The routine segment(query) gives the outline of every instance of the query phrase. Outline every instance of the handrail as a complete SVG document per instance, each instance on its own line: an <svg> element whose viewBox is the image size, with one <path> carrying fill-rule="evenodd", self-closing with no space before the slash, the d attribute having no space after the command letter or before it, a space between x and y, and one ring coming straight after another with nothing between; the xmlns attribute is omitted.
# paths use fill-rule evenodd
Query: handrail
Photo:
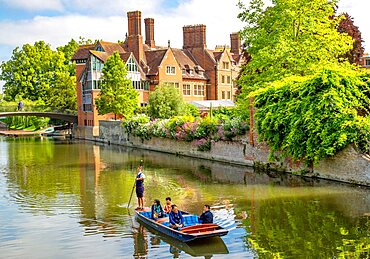
<svg viewBox="0 0 370 259"><path fill-rule="evenodd" d="M68 115L77 115L77 111L68 109L62 109L57 107L53 107L42 105L44 106L27 106L23 107L21 111L24 112L45 112L58 113ZM0 104L0 112L13 112L18 111L18 107L17 105L7 106L1 106Z"/></svg>

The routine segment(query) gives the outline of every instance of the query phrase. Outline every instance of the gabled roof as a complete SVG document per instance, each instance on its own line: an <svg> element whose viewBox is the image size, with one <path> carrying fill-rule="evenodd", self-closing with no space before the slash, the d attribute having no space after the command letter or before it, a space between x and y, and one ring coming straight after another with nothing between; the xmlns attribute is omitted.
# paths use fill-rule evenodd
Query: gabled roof
<svg viewBox="0 0 370 259"><path fill-rule="evenodd" d="M117 51L119 53L124 53L125 51L122 46L118 43L106 42L104 41L100 41L96 44L100 44L101 46L104 50L106 52L110 55L114 53L113 52Z"/></svg>
<svg viewBox="0 0 370 259"><path fill-rule="evenodd" d="M205 73L200 74L195 71L200 71L204 72L204 69L191 58L187 55L187 51L180 49L171 48L174 54L175 58L178 63L180 67L180 68L185 70L185 74L183 74L183 78L196 79L201 79L205 80L207 79L204 74ZM189 73L189 69L191 69L195 72L192 74Z"/></svg>
<svg viewBox="0 0 370 259"><path fill-rule="evenodd" d="M213 52L214 58L217 62L221 59L223 52L219 51L215 52Z"/></svg>
<svg viewBox="0 0 370 259"><path fill-rule="evenodd" d="M90 50L90 53L99 59L104 62L106 62L106 61L109 57L110 55L108 53L100 51L92 50Z"/></svg>
<svg viewBox="0 0 370 259"><path fill-rule="evenodd" d="M162 62L163 59L168 49L163 49L159 50L155 50L145 51L146 58L147 62L147 66L149 67L148 75L156 75L158 72L158 68Z"/></svg>
<svg viewBox="0 0 370 259"><path fill-rule="evenodd" d="M127 62L130 57L132 53L133 52L128 52L124 53L120 53L120 56L122 60L126 63L127 63ZM136 62L137 62L135 58L134 58Z"/></svg>
<svg viewBox="0 0 370 259"><path fill-rule="evenodd" d="M95 48L95 44L91 44L87 45L83 45L78 48L78 49L74 54L72 58L72 60L85 59L87 59L89 55L89 51L94 49Z"/></svg>

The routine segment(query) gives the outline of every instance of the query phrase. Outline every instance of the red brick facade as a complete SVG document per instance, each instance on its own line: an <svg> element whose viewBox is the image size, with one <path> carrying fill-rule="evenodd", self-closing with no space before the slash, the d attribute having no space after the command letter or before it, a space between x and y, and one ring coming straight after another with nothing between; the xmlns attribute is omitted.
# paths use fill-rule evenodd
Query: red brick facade
<svg viewBox="0 0 370 259"><path fill-rule="evenodd" d="M99 41L95 44L80 47L72 59L76 64L78 105L79 113L79 126L98 126L98 119L107 119L112 115L97 115L95 100L99 93L99 80L103 64L114 51L118 52L128 68L133 85L139 92L140 103L145 106L151 91L155 90L156 86L160 84L176 87L183 96L184 101L191 101L229 99L235 94L233 81L237 76L236 68L242 63L243 57L240 53L240 40L238 34L230 34L233 53L227 48L212 50L207 49L206 36L206 25L183 26L183 50L169 47L159 47L155 45L154 32L154 18L145 18L145 42L144 44L141 28L141 11L127 12L128 22L128 33L124 43L115 43Z"/></svg>

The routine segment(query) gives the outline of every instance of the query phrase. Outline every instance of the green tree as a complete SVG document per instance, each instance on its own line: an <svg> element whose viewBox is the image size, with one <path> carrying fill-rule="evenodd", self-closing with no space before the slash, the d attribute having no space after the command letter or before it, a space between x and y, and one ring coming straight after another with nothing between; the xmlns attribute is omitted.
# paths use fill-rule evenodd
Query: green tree
<svg viewBox="0 0 370 259"><path fill-rule="evenodd" d="M63 86L69 88L75 87L75 82L72 80L64 80L70 76L69 68L65 63L65 57L63 53L51 50L50 46L41 40L33 45L27 44L23 45L21 49L18 47L14 49L10 60L1 64L1 70L0 79L5 81L5 93L7 100L14 101L18 97L24 98L32 101L41 100L47 104L49 104L50 97L52 92L60 98L64 98L63 93L58 93L53 89L62 89L58 84L62 81L69 83Z"/></svg>
<svg viewBox="0 0 370 259"><path fill-rule="evenodd" d="M346 34L338 32L337 27L344 16L335 16L335 11L338 0L273 0L271 6L265 7L263 0L251 0L247 7L240 0L239 5L242 11L238 17L247 24L241 32L251 59L245 66L238 83L242 85L242 92L244 96L256 88L263 87L268 83L292 75L302 76L314 73L317 69L328 64L338 63L339 58L353 48L353 39Z"/></svg>
<svg viewBox="0 0 370 259"><path fill-rule="evenodd" d="M102 76L101 91L97 99L96 98L96 103L99 114L115 113L115 119L117 114L121 114L127 117L132 116L139 103L137 91L133 87L130 79L127 78L127 69L125 63L122 61L118 52L114 52L108 59L105 63L102 71L103 75Z"/></svg>
<svg viewBox="0 0 370 259"><path fill-rule="evenodd" d="M71 60L74 54L77 50L79 47L79 43L73 39L71 39L71 41L67 44L64 46L57 47L58 52L60 52L64 54L65 60L65 65L69 67L69 72L71 75L75 75L76 71L75 64L73 64Z"/></svg>
<svg viewBox="0 0 370 259"><path fill-rule="evenodd" d="M176 88L172 86L164 85L160 85L149 95L149 113L152 118L168 118L179 115L183 112L184 102L181 96Z"/></svg>
<svg viewBox="0 0 370 259"><path fill-rule="evenodd" d="M63 110L65 109L75 111L77 111L77 93L75 83L76 85L76 77L65 73L61 73L57 78L54 87L51 88L50 93L50 97L47 102L50 107L56 107Z"/></svg>

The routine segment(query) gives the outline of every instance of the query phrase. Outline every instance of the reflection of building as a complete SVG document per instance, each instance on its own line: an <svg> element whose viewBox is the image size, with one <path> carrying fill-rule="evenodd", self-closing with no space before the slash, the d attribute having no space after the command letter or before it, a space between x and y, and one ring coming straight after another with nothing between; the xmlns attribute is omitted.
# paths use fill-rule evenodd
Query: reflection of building
<svg viewBox="0 0 370 259"><path fill-rule="evenodd" d="M231 34L231 49L227 46L218 46L215 51L207 49L206 42L206 25L183 26L183 49L171 48L170 41L166 47L155 46L154 33L154 18L145 18L145 42L142 37L141 27L141 11L127 12L128 20L128 33L124 42L120 43L115 43L100 41L90 45L81 46L76 52L72 59L76 64L79 126L98 126L98 121L102 119L110 119L111 115L98 115L95 105L95 99L100 91L100 79L103 66L110 55L117 50L128 69L128 76L131 80L133 86L139 93L139 101L142 106L147 104L150 92L155 90L156 86L160 84L177 88L185 101L218 100L232 100L236 89L234 81L238 74L240 66L245 57L241 54L240 36L236 33Z"/></svg>

